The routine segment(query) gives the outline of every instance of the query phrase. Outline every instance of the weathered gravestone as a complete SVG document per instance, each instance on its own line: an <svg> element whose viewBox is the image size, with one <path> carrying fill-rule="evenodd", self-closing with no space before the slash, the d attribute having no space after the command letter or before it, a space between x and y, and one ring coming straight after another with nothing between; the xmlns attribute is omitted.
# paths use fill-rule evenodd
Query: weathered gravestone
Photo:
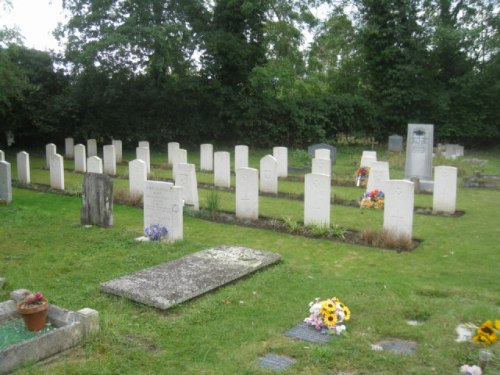
<svg viewBox="0 0 500 375"><path fill-rule="evenodd" d="M258 219L259 211L259 199L258 192L259 188L258 173L258 169L248 168L240 168L236 170L236 217L242 219L249 219L254 220Z"/></svg>
<svg viewBox="0 0 500 375"><path fill-rule="evenodd" d="M167 182L153 181L146 181L144 192L144 228L148 228L155 224L161 227L166 227L168 231L167 236L167 240L171 241L182 240L183 236L183 209L182 188Z"/></svg>
<svg viewBox="0 0 500 375"><path fill-rule="evenodd" d="M391 152L402 152L403 146L403 137L399 135L390 135L388 139L388 151Z"/></svg>
<svg viewBox="0 0 500 375"><path fill-rule="evenodd" d="M174 157L172 167L172 171L173 179L175 180L177 172L178 166L180 164L186 164L188 163L188 159L187 150L185 149L179 149L181 148L174 150Z"/></svg>
<svg viewBox="0 0 500 375"><path fill-rule="evenodd" d="M385 191L385 182L390 179L389 170L389 163L386 161L377 161L372 163L369 174L368 178L366 191L369 192L373 191L375 189Z"/></svg>
<svg viewBox="0 0 500 375"><path fill-rule="evenodd" d="M121 163L123 160L123 148L122 141L120 140L112 140L112 145L114 146L115 150L115 159L116 163Z"/></svg>
<svg viewBox="0 0 500 375"><path fill-rule="evenodd" d="M150 167L150 151L149 147L137 147L136 150L136 158L140 160L144 161L145 165L146 165L147 173L149 174L151 170Z"/></svg>
<svg viewBox="0 0 500 375"><path fill-rule="evenodd" d="M12 189L11 170L11 164L5 161L0 161L0 200L4 201L8 203L12 201Z"/></svg>
<svg viewBox="0 0 500 375"><path fill-rule="evenodd" d="M30 184L30 164L29 155L27 152L23 151L17 154L17 165L18 177L18 181L23 184Z"/></svg>
<svg viewBox="0 0 500 375"><path fill-rule="evenodd" d="M401 238L406 238L411 240L412 236L412 232L414 208L414 188L413 183L405 180L390 180L385 183L384 218L383 225L384 231L391 233L395 236Z"/></svg>
<svg viewBox="0 0 500 375"><path fill-rule="evenodd" d="M377 161L377 155L376 151L363 151L360 163L360 167L362 167L371 168L372 164L372 163Z"/></svg>
<svg viewBox="0 0 500 375"><path fill-rule="evenodd" d="M286 178L288 175L288 148L286 147L274 147L273 150L273 155L275 159L276 159L278 164L277 169L278 177L282 177Z"/></svg>
<svg viewBox="0 0 500 375"><path fill-rule="evenodd" d="M199 199L197 185L197 180L195 166L194 164L182 163L177 164L177 168L175 180L175 186L182 187L182 191L181 195L186 205L188 205L194 210L199 211Z"/></svg>
<svg viewBox="0 0 500 375"><path fill-rule="evenodd" d="M83 203L80 214L80 220L82 225L95 225L104 227L113 226L113 181L111 177L107 175L94 173L86 173L83 178L82 191L82 197Z"/></svg>
<svg viewBox="0 0 500 375"><path fill-rule="evenodd" d="M457 184L457 168L448 166L436 166L434 172L433 206L433 213L441 213L454 214L456 206Z"/></svg>
<svg viewBox="0 0 500 375"><path fill-rule="evenodd" d="M103 172L103 166L102 159L97 156L92 156L88 158L87 159L87 172L92 173L97 173L102 174Z"/></svg>
<svg viewBox="0 0 500 375"><path fill-rule="evenodd" d="M316 224L314 225L329 226L330 224L330 213L331 191L331 180L330 176L322 174L311 174L305 174L304 212L304 224L309 225Z"/></svg>
<svg viewBox="0 0 500 375"><path fill-rule="evenodd" d="M74 139L70 137L65 139L65 157L69 159L73 159L74 157Z"/></svg>
<svg viewBox="0 0 500 375"><path fill-rule="evenodd" d="M139 159L135 159L129 163L129 192L131 196L136 197L143 197L145 183L147 179L147 168L145 162Z"/></svg>
<svg viewBox="0 0 500 375"><path fill-rule="evenodd" d="M451 160L455 160L459 157L463 157L464 155L464 147L460 145L456 144L446 144L441 146L440 151L440 152L445 159Z"/></svg>
<svg viewBox="0 0 500 375"><path fill-rule="evenodd" d="M213 171L213 145L211 144L201 144L200 147L200 170L205 171Z"/></svg>
<svg viewBox="0 0 500 375"><path fill-rule="evenodd" d="M52 156L50 164L50 186L55 189L64 190L65 186L64 171L64 160L62 156L58 154Z"/></svg>
<svg viewBox="0 0 500 375"><path fill-rule="evenodd" d="M241 168L248 168L249 152L249 150L248 146L244 145L239 145L235 146L235 158L234 167L235 171L236 171Z"/></svg>
<svg viewBox="0 0 500 375"><path fill-rule="evenodd" d="M108 174L113 176L116 175L116 158L115 147L112 145L107 145L103 146L103 166L104 173Z"/></svg>
<svg viewBox="0 0 500 375"><path fill-rule="evenodd" d="M104 292L125 297L138 302L164 310L215 289L221 286L239 279L247 275L281 260L281 256L275 253L240 247L219 246L214 248L210 248L178 259L100 284L100 289Z"/></svg>
<svg viewBox="0 0 500 375"><path fill-rule="evenodd" d="M331 163L330 159L320 158L313 158L312 161L312 173L317 174L324 174L330 176L331 176ZM321 150L316 150L319 151Z"/></svg>
<svg viewBox="0 0 500 375"><path fill-rule="evenodd" d="M214 186L219 187L229 188L231 180L230 177L230 152L219 151L214 153Z"/></svg>
<svg viewBox="0 0 500 375"><path fill-rule="evenodd" d="M319 144L315 144L308 147L308 151L311 156L315 158L325 158L322 156L317 156L316 154L316 150L322 149L326 149L330 151L329 159L331 160L332 165L336 165L336 147L333 146L325 143L321 143Z"/></svg>
<svg viewBox="0 0 500 375"><path fill-rule="evenodd" d="M275 157L271 155L267 155L260 160L260 191L265 193L278 194L278 173L277 171L278 167L278 163Z"/></svg>
<svg viewBox="0 0 500 375"><path fill-rule="evenodd" d="M88 139L87 142L87 156L90 157L94 156L98 156L97 151L97 143L96 139Z"/></svg>
<svg viewBox="0 0 500 375"><path fill-rule="evenodd" d="M45 146L46 162L46 168L49 169L50 167L50 163L53 155L54 156L56 153L56 145L52 143L50 143Z"/></svg>
<svg viewBox="0 0 500 375"><path fill-rule="evenodd" d="M175 151L180 148L180 146L178 142L169 142L167 147L168 147L167 151L168 151L168 162L171 166L173 164L175 156Z"/></svg>
<svg viewBox="0 0 500 375"><path fill-rule="evenodd" d="M77 172L86 173L87 169L86 160L87 162L86 153L86 147L82 144L77 144L74 149L74 168L75 172Z"/></svg>
<svg viewBox="0 0 500 375"><path fill-rule="evenodd" d="M422 183L422 180L432 180L433 142L433 134L434 126L430 124L408 124L408 130L406 152L405 175L405 179L418 178Z"/></svg>

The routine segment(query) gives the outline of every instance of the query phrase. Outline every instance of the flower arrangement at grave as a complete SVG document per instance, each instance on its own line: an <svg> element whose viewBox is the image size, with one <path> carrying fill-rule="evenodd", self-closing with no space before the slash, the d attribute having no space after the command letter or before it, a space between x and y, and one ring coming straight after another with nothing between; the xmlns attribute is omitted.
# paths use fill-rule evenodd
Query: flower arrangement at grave
<svg viewBox="0 0 500 375"><path fill-rule="evenodd" d="M361 167L356 170L355 177L355 183L357 187L361 186L366 187L368 179L369 173L369 168L365 167Z"/></svg>
<svg viewBox="0 0 500 375"><path fill-rule="evenodd" d="M168 230L165 226L161 226L158 224L154 224L150 226L145 228L144 231L145 236L151 241L161 241L166 238L167 234L168 234Z"/></svg>
<svg viewBox="0 0 500 375"><path fill-rule="evenodd" d="M345 305L336 297L333 297L325 300L321 300L317 298L313 301L309 303L309 311L310 315L303 320L307 325L311 326L322 333L336 334L339 335L346 330L346 326L344 322L349 320L351 315L349 308Z"/></svg>
<svg viewBox="0 0 500 375"><path fill-rule="evenodd" d="M366 193L360 197L359 202L360 208L383 208L384 206L384 202L385 196L383 192L377 189L376 189Z"/></svg>
<svg viewBox="0 0 500 375"><path fill-rule="evenodd" d="M26 290L23 294L23 298L19 301L17 305L17 309L19 313L23 319L28 330L33 331L37 331L41 330L45 326L47 318L47 313L48 301L41 292L33 292Z"/></svg>
<svg viewBox="0 0 500 375"><path fill-rule="evenodd" d="M483 322L480 327L476 329L476 335L472 339L473 342L478 343L482 343L488 346L497 343L499 338L500 330L500 320L495 320L494 324L491 320L486 320L488 321Z"/></svg>

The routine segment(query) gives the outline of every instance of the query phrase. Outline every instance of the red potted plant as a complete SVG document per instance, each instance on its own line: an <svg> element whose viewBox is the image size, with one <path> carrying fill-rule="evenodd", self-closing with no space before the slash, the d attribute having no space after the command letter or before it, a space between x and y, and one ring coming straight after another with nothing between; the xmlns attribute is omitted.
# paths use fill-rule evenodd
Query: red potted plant
<svg viewBox="0 0 500 375"><path fill-rule="evenodd" d="M24 298L17 304L17 309L23 319L28 330L33 331L38 331L44 328L46 323L47 317L47 312L48 302L41 292L37 292L33 293L29 291L25 291L23 294Z"/></svg>

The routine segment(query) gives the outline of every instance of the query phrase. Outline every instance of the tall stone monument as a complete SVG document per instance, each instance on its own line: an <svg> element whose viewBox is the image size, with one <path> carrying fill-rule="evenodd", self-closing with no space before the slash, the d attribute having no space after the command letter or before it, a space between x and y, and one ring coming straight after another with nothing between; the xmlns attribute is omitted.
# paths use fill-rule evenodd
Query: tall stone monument
<svg viewBox="0 0 500 375"><path fill-rule="evenodd" d="M430 124L408 124L408 128L406 152L405 175L405 179L417 178L421 180L433 181L432 180L433 148L433 137L434 125Z"/></svg>

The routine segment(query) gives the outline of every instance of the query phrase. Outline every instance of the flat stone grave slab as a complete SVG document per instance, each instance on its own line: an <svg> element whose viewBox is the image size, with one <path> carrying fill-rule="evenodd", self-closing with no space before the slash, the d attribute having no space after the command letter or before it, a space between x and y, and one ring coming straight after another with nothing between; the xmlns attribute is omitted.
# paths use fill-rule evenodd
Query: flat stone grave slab
<svg viewBox="0 0 500 375"><path fill-rule="evenodd" d="M328 342L332 339L330 334L324 334L318 331L314 327L308 326L305 322L301 322L283 334L288 337L295 338L305 341L323 344Z"/></svg>
<svg viewBox="0 0 500 375"><path fill-rule="evenodd" d="M296 360L289 357L272 354L268 354L262 357L257 360L257 364L262 368L275 371L282 371L296 362Z"/></svg>
<svg viewBox="0 0 500 375"><path fill-rule="evenodd" d="M219 287L281 260L281 256L275 253L241 247L219 246L194 253L178 259L149 268L112 280L100 284L101 291L112 294L125 297L138 302L164 310L215 289Z"/></svg>
<svg viewBox="0 0 500 375"><path fill-rule="evenodd" d="M399 354L415 354L417 350L417 344L416 342L397 339L388 339L371 346L375 350L384 350Z"/></svg>

